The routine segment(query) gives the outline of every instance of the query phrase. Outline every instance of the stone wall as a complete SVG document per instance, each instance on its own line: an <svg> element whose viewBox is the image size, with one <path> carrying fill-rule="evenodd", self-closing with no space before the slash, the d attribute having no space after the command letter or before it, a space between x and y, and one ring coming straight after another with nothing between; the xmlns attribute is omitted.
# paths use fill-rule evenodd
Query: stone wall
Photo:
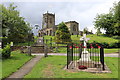
<svg viewBox="0 0 120 80"><path fill-rule="evenodd" d="M75 21L68 21L70 22L65 22L65 23L69 30L71 35L75 35L79 34L79 23L78 23Z"/></svg>

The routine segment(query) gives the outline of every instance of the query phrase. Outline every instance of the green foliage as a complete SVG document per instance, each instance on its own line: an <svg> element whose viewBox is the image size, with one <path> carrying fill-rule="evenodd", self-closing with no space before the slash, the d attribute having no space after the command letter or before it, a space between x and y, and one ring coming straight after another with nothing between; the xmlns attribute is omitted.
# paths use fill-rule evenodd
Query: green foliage
<svg viewBox="0 0 120 80"><path fill-rule="evenodd" d="M83 29L83 33L85 34L89 34L87 33L89 32L87 27Z"/></svg>
<svg viewBox="0 0 120 80"><path fill-rule="evenodd" d="M106 48L116 48L120 47L118 40L119 39L114 39L110 37L102 36L103 35L98 36L94 34L95 35L92 34L90 35L86 35L88 36L86 37L91 39L87 42L90 43L99 44L104 46ZM71 37L74 43L78 43L76 42L81 43L79 42L78 42L80 38L81 37L83 36L81 36L77 37L76 35L72 35Z"/></svg>
<svg viewBox="0 0 120 80"><path fill-rule="evenodd" d="M119 42L118 38L119 40L119 36L113 36L118 39L114 39L114 38L102 35L98 36L94 34L89 34L91 35L86 35L88 36L86 37L91 39L87 42L89 43L93 43L95 40L95 44L96 43L103 45L107 48L107 47L110 48L118 48L120 46L118 40ZM80 43L80 37L83 37L79 35L77 38L77 35L71 35L72 42L76 43L76 44ZM45 39L49 39L52 38L52 39L55 37L53 36L45 36ZM54 43L53 45L54 41L53 39L52 42L52 46L56 45ZM48 43L50 43L49 41Z"/></svg>
<svg viewBox="0 0 120 80"><path fill-rule="evenodd" d="M20 13L16 10L17 6L13 6L13 4L9 4L11 5L8 7L3 6L5 5L0 5L1 9L2 7L2 12L1 10L0 15L2 15L2 30L3 34L2 32L3 36L2 34L3 37L7 36L8 41L11 42L11 41L14 42L22 42L26 40L27 36L29 31L31 30L29 26L30 26L29 23L27 23L25 22L23 17L20 17Z"/></svg>
<svg viewBox="0 0 120 80"><path fill-rule="evenodd" d="M98 28L96 33L98 37L102 32L100 30L100 28Z"/></svg>
<svg viewBox="0 0 120 80"><path fill-rule="evenodd" d="M113 10L115 14L114 16L116 20L116 22L114 26L115 29L114 34L118 34L119 36L120 32L120 2L119 0L118 4L114 4L114 6Z"/></svg>
<svg viewBox="0 0 120 80"><path fill-rule="evenodd" d="M94 47L96 47L96 43L97 44L104 47L105 48L119 48L120 46L119 42L111 43L104 42L100 43L96 41L93 42L89 43L88 44L89 47L91 43L92 44L93 44Z"/></svg>
<svg viewBox="0 0 120 80"><path fill-rule="evenodd" d="M120 39L120 36L113 36L112 38L116 39Z"/></svg>
<svg viewBox="0 0 120 80"><path fill-rule="evenodd" d="M65 22L64 24L63 22L59 24L58 27L57 32L56 30L55 41L58 43L67 43L71 42L71 36L69 31L66 25L65 26Z"/></svg>
<svg viewBox="0 0 120 80"><path fill-rule="evenodd" d="M94 22L95 28L99 28L97 29L101 28L105 30L106 30L106 34L111 36L115 35L119 35L120 33L120 0L118 3L114 3L114 4L113 8L111 8L109 13L107 14L98 14L97 17L96 17Z"/></svg>
<svg viewBox="0 0 120 80"><path fill-rule="evenodd" d="M109 48L119 48L120 46L119 42L114 42L116 43L110 43L108 47Z"/></svg>
<svg viewBox="0 0 120 80"><path fill-rule="evenodd" d="M2 51L2 58L9 58L11 54L11 51L9 43L8 45L5 45L7 46L3 48Z"/></svg>
<svg viewBox="0 0 120 80"><path fill-rule="evenodd" d="M105 30L106 30L106 34L112 35L114 32L114 28L113 30L114 26L113 28L114 24L113 14L99 14L101 15L97 15L97 17L95 19L95 28L101 28Z"/></svg>

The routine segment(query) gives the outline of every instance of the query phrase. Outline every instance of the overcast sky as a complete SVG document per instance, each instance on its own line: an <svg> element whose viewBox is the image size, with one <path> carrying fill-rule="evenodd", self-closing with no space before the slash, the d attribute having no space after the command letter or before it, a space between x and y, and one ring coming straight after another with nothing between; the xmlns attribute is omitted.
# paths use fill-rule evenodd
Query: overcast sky
<svg viewBox="0 0 120 80"><path fill-rule="evenodd" d="M96 18L97 13L99 14L104 13L108 13L110 8L113 7L113 3L116 2L118 2L118 0L78 0L80 1L76 0L30 0L32 1L27 0L23 0L19 1L15 0L11 0L13 2L18 6L17 9L18 10L19 10L21 16L24 17L26 21L28 21L33 27L35 24L39 24L40 27L42 27L41 25L42 21L42 17L43 13L46 13L47 11L51 13L55 13L55 23L56 25L63 21L65 22L70 21L77 21L79 24L79 30L83 30L86 26L89 30L93 30L94 34L95 32L95 31L93 23L95 16ZM6 4L8 5L8 1L10 0L4 0L4 2L7 2L3 4L5 4L6 7ZM36 32L36 30L33 31Z"/></svg>

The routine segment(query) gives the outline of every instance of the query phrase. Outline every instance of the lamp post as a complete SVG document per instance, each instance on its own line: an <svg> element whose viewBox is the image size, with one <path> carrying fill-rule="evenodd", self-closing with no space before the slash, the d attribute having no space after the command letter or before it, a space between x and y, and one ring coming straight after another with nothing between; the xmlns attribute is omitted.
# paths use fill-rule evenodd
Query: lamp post
<svg viewBox="0 0 120 80"><path fill-rule="evenodd" d="M39 25L37 24L35 24L35 28L36 30L39 29ZM38 32L38 31L37 30L37 32Z"/></svg>
<svg viewBox="0 0 120 80"><path fill-rule="evenodd" d="M35 24L35 28L36 30L39 29L39 25L37 24ZM38 41L37 39L39 38L36 38L35 42L36 40L36 45ZM38 32L38 31L37 30L37 32ZM39 35L39 34L38 33L38 35Z"/></svg>

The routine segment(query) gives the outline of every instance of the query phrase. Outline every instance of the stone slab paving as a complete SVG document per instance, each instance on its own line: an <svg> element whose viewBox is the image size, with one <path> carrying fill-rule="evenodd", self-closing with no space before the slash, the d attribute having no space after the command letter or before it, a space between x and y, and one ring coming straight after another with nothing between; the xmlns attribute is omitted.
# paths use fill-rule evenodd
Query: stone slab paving
<svg viewBox="0 0 120 80"><path fill-rule="evenodd" d="M119 57L119 54L117 53L108 53L103 55L106 57ZM56 55L67 56L67 54L65 53L48 53L48 55ZM32 55L44 55L44 53L32 53ZM78 55L77 54L77 56L78 56ZM97 55L96 54L96 56L97 56Z"/></svg>
<svg viewBox="0 0 120 80"><path fill-rule="evenodd" d="M34 66L43 56L38 55L36 56L29 61L24 65L17 71L11 75L7 78L4 80L9 80L11 78L22 78L31 71Z"/></svg>

